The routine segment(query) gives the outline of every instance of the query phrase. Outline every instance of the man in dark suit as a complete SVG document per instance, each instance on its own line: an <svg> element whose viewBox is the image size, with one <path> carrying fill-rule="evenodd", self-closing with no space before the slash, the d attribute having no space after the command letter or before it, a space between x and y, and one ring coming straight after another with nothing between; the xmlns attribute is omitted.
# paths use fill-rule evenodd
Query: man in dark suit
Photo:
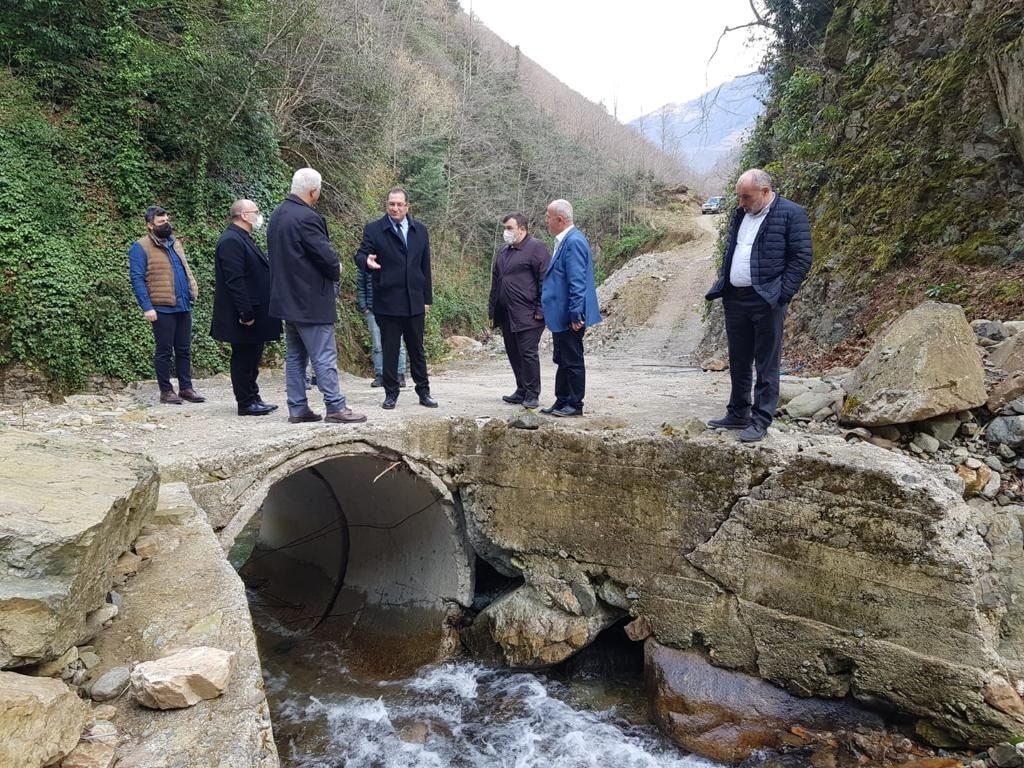
<svg viewBox="0 0 1024 768"><path fill-rule="evenodd" d="M286 321L286 383L290 423L319 421L322 417L309 408L305 375L307 362L311 361L317 384L323 396L327 412L324 420L335 423L355 423L365 421L367 417L348 408L338 380L335 329L337 287L341 270L339 257L330 244L325 219L313 209L321 194L321 175L312 168L300 168L293 176L291 193L272 213L268 229L268 246L271 272L270 315Z"/></svg>
<svg viewBox="0 0 1024 768"><path fill-rule="evenodd" d="M432 302L431 257L428 231L425 225L408 215L408 196L404 189L396 187L388 192L385 217L365 225L361 244L354 258L357 265L371 273L374 315L380 330L383 361L384 409L394 409L399 394L398 363L400 341L404 338L411 376L421 405L432 408L439 406L431 396L424 347L424 330L425 314Z"/></svg>
<svg viewBox="0 0 1024 768"><path fill-rule="evenodd" d="M541 385L538 345L544 328L544 319L541 303L541 284L551 257L545 243L529 235L526 216L521 213L512 213L502 220L505 245L494 258L488 312L493 327L501 327L507 357L514 373L516 388L514 393L501 397L505 403L520 404L527 408L537 408Z"/></svg>
<svg viewBox="0 0 1024 768"><path fill-rule="evenodd" d="M762 440L774 417L778 402L783 323L788 305L798 290L810 267L812 259L810 228L805 209L773 192L771 176L756 167L743 173L735 185L739 204L730 223L724 259L718 278L706 296L707 301L722 298L729 351L731 393L725 417L708 421L711 427L741 430L738 438L746 443ZM756 371L756 383L751 374L752 365Z"/></svg>
<svg viewBox="0 0 1024 768"><path fill-rule="evenodd" d="M268 259L254 241L250 233L263 227L263 216L254 201L242 199L234 202L230 209L231 223L219 238L215 253L215 286L211 332L213 339L231 343L230 375L239 416L260 416L276 410L278 406L262 402L257 381L265 342L281 338L281 322L269 316L270 270Z"/></svg>
<svg viewBox="0 0 1024 768"><path fill-rule="evenodd" d="M591 252L587 238L574 226L572 205L567 201L561 199L551 202L546 210L545 221L549 233L555 237L556 246L542 283L542 305L545 322L553 336L553 361L556 365L555 390L555 403L540 412L560 417L579 416L583 414L585 390L585 366L583 340L586 328L601 323Z"/></svg>

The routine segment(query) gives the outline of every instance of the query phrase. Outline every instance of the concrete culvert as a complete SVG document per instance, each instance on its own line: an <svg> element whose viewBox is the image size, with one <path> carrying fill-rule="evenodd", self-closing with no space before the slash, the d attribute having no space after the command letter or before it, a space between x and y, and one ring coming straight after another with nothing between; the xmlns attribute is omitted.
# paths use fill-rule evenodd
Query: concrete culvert
<svg viewBox="0 0 1024 768"><path fill-rule="evenodd" d="M250 540L251 551L239 569L261 614L270 617L284 632L325 634L346 644L349 668L378 678L401 674L457 651L456 616L472 601L473 559L452 497L442 482L426 469L400 457L359 454L329 458L290 473L270 486L259 510L237 539L234 562Z"/></svg>

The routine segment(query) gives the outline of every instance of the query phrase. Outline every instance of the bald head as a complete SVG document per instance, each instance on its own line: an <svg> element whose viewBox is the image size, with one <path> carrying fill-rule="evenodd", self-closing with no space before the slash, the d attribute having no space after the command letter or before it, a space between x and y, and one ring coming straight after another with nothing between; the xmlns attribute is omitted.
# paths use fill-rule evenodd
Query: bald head
<svg viewBox="0 0 1024 768"><path fill-rule="evenodd" d="M770 204L774 197L772 189L772 180L769 174L761 169L753 168L744 172L737 181L735 189L739 204L747 214L758 214L765 206Z"/></svg>
<svg viewBox="0 0 1024 768"><path fill-rule="evenodd" d="M261 227L263 222L263 218L261 214L258 206L254 201L247 199L239 199L232 204L229 213L230 218L233 223L250 232Z"/></svg>

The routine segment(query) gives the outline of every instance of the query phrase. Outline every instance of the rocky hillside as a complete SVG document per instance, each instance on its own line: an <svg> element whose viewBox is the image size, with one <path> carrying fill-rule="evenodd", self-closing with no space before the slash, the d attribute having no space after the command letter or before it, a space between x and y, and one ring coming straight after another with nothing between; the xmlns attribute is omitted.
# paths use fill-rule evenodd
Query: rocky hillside
<svg viewBox="0 0 1024 768"><path fill-rule="evenodd" d="M779 27L771 96L743 163L764 166L775 175L782 193L807 206L812 219L815 254L813 272L792 309L790 356L821 365L858 360L872 334L905 309L928 299L960 303L970 319L991 316L1016 319L1024 309L1024 106L1024 7L1019 0L838 0L832 3L772 2L789 10L768 18Z"/></svg>

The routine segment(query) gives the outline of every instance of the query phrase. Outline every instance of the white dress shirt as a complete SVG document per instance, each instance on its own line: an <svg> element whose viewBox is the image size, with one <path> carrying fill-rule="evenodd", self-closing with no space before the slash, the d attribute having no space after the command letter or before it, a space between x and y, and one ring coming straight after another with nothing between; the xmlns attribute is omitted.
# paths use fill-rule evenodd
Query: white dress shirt
<svg viewBox="0 0 1024 768"><path fill-rule="evenodd" d="M733 287L752 287L752 278L750 264L753 244L764 221L774 201L774 196L770 203L756 214L746 213L740 224L730 269L729 282Z"/></svg>

